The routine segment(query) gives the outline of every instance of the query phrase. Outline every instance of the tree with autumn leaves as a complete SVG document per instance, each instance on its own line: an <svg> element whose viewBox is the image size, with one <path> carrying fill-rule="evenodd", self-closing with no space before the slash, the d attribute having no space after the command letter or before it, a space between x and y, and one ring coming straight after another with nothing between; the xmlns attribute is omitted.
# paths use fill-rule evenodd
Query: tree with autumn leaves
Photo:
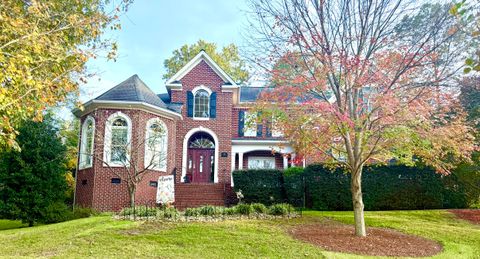
<svg viewBox="0 0 480 259"><path fill-rule="evenodd" d="M33 119L38 121L42 119L45 109L65 100L72 94L78 93L78 84L88 78L89 74L85 67L87 60L105 54L109 58L114 58L116 49L115 42L100 37L106 30L111 29L115 30L120 28L118 21L119 15L125 11L131 0L123 0L115 2L108 0L74 0L70 1L56 0L43 1L35 0L28 1L10 0L3 0L0 5L0 148L19 147L16 142L17 128L23 121Z"/></svg>
<svg viewBox="0 0 480 259"><path fill-rule="evenodd" d="M362 176L364 166L369 163L383 163L394 160L411 165L419 160L426 164L434 167L441 173L448 174L458 161L467 161L474 149L472 129L466 122L466 116L457 98L458 92L454 78L462 68L464 55L469 47L469 38L457 27L454 17L449 14L450 5L428 4L421 6L413 1L391 0L370 0L358 1L336 0L329 1L281 0L273 1L253 0L250 4L252 12L251 38L254 48L252 61L264 67L274 86L271 91L264 92L255 108L261 115L260 120L273 120L274 126L283 130L284 134L296 151L308 159L320 160L333 165L341 165L351 173L351 186L355 223L356 236L366 236L362 190Z"/></svg>

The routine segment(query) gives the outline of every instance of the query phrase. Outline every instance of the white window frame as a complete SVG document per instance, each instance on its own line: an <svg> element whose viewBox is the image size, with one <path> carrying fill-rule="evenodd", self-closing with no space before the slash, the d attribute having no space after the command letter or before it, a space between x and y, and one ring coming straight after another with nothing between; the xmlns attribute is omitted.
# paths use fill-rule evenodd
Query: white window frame
<svg viewBox="0 0 480 259"><path fill-rule="evenodd" d="M104 147L103 158L104 161L103 166L106 167L108 166L113 167L120 167L129 166L130 157L131 149L131 144L132 124L131 119L125 114L121 112L115 112L109 116L105 123ZM109 160L111 159L112 124L112 123L119 118L125 119L127 123L127 144L128 142L126 158L127 159L126 163L120 163Z"/></svg>
<svg viewBox="0 0 480 259"><path fill-rule="evenodd" d="M85 120L82 125L81 144L79 158L79 169L84 169L89 168L93 166L93 154L94 150L95 128L95 121L93 117L89 115ZM88 146L86 141L88 140L87 136L88 132L88 123L92 121L92 130L91 149L89 153L88 154L86 150ZM86 163L87 157L91 155L90 163Z"/></svg>
<svg viewBox="0 0 480 259"><path fill-rule="evenodd" d="M249 156L248 159L248 166L247 164L248 169L276 169L276 164L275 157L257 156ZM253 165L251 165L252 162L258 160L263 161L263 165L265 161L269 161L274 166L272 167L253 167Z"/></svg>
<svg viewBox="0 0 480 259"><path fill-rule="evenodd" d="M247 111L244 111L244 121L243 136L246 137L257 137L257 124L255 120L256 120L256 113L251 113ZM252 120L254 121L252 123L248 123Z"/></svg>
<svg viewBox="0 0 480 259"><path fill-rule="evenodd" d="M195 120L209 120L211 115L210 112L210 100L212 92L213 91L209 88L203 85L199 85L192 90L193 100L193 114L192 118ZM200 91L201 90L205 90L208 94L208 102L207 106L208 112L208 117L195 117L195 97L198 91Z"/></svg>
<svg viewBox="0 0 480 259"><path fill-rule="evenodd" d="M162 143L163 145L159 148L159 152L163 152L162 159L163 161L159 164L155 164L149 169L158 171L162 171L167 172L168 146L168 129L165 123L159 118L153 118L148 120L146 124L145 141L145 149L144 162L144 166L149 165L153 157L152 151L147 143L151 133L150 126L156 123L160 125L164 130L164 136L161 138L164 138ZM157 158L160 159L160 157Z"/></svg>

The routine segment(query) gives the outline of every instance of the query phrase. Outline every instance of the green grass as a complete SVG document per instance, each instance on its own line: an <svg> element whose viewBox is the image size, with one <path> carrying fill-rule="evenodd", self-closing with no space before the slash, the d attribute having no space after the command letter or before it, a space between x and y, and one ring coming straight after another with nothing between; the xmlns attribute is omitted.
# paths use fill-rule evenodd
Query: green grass
<svg viewBox="0 0 480 259"><path fill-rule="evenodd" d="M446 211L436 210L426 210L422 211L396 211L374 212L365 212L366 222L367 226L390 228L398 230L402 232L416 235L428 238L440 242L444 248L443 252L431 258L480 258L480 226L461 220L456 219L454 215ZM353 224L353 212L307 212L308 216L317 217L328 217L346 223ZM325 255L330 258L353 258L353 256L335 253L325 252ZM354 258L363 258L356 255Z"/></svg>
<svg viewBox="0 0 480 259"><path fill-rule="evenodd" d="M24 227L28 226L26 225L28 224L24 224L20 221L12 220L6 220L0 219L0 230L14 229Z"/></svg>
<svg viewBox="0 0 480 259"><path fill-rule="evenodd" d="M175 258L232 258L243 257L266 258L297 258L306 256L312 258L362 258L347 254L328 252L309 244L294 239L285 232L290 226L311 222L319 218L328 217L348 223L353 221L352 212L307 212L305 218L290 220L249 220L227 221L212 223L148 223L115 220L108 216L99 216L56 224L26 228L0 230L0 256L11 257L56 257L71 258L94 257L152 257ZM397 211L393 212L366 212L367 224L371 226L387 227L437 240L443 244L446 249L436 258L471 258L480 257L480 227L453 218L451 214L441 211ZM4 220L0 220L0 229L4 229L8 226L23 226Z"/></svg>

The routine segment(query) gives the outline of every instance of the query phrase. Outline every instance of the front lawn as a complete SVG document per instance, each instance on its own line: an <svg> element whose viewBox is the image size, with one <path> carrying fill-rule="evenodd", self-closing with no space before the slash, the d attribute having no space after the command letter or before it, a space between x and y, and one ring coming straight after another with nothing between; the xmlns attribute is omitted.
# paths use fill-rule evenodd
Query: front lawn
<svg viewBox="0 0 480 259"><path fill-rule="evenodd" d="M278 220L243 220L212 223L163 223L120 221L114 220L109 216L100 216L61 223L30 228L10 229L0 231L0 255L15 257L19 256L36 257L40 256L79 257L139 257L196 258L232 258L239 257L288 258L311 257L343 258L358 257L347 254L328 252L309 244L294 239L286 232L292 225L308 223L327 217L348 223L353 221L352 212L313 212L306 212L302 219ZM445 251L433 258L449 258L456 257L471 258L480 257L480 226L456 219L453 215L445 211L392 211L388 212L366 212L367 225L392 228L408 233L424 236L442 242ZM8 224L8 221L0 220L0 226Z"/></svg>

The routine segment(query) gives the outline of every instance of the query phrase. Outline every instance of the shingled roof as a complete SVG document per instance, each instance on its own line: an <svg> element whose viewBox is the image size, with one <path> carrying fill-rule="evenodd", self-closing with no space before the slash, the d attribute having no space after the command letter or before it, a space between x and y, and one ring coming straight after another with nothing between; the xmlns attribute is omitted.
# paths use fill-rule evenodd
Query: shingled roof
<svg viewBox="0 0 480 259"><path fill-rule="evenodd" d="M159 107L168 109L167 105L135 74L129 78L109 90L96 98L95 100L124 101L142 102L150 104Z"/></svg>

